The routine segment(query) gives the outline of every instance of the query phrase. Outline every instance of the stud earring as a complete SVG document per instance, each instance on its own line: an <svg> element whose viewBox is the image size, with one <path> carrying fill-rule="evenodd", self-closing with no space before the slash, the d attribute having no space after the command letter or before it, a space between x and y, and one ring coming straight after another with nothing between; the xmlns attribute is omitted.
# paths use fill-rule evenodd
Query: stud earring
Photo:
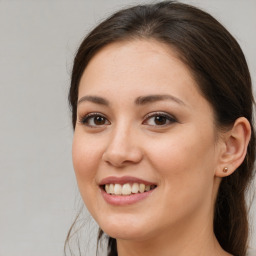
<svg viewBox="0 0 256 256"><path fill-rule="evenodd" d="M226 166L224 169L223 167L223 172L226 173L228 172L228 168Z"/></svg>

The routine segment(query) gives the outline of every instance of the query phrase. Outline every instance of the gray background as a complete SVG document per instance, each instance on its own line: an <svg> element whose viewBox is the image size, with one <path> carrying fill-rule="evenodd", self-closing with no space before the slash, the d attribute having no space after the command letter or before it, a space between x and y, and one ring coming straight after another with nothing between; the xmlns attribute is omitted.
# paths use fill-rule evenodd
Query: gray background
<svg viewBox="0 0 256 256"><path fill-rule="evenodd" d="M63 245L67 231L79 208L80 200L72 167L71 154L72 132L70 114L67 101L67 96L73 57L78 45L85 34L91 28L100 20L122 6L132 3L140 3L148 1L110 0L14 0L0 0L0 164L0 256L52 256L63 255ZM182 2L192 3L208 11L221 21L237 39L244 51L248 61L254 83L256 79L256 0L197 0ZM256 231L252 235L251 246L256 248ZM256 203L253 202L251 216L256 216ZM255 220L250 225L255 229ZM93 255L93 251L89 251L87 255ZM89 243L94 246L94 239ZM91 230L86 235L91 236Z"/></svg>

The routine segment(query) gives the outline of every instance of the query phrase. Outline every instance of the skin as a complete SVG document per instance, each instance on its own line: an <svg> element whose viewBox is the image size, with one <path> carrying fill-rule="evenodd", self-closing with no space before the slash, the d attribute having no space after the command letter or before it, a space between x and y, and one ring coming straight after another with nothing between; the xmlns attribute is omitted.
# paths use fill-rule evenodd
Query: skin
<svg viewBox="0 0 256 256"><path fill-rule="evenodd" d="M222 176L231 174L243 159L250 134L248 123L241 119L234 128L234 132L220 133L215 126L212 107L202 95L188 68L178 59L174 51L164 44L151 40L136 40L128 42L113 43L100 50L89 63L84 72L79 85L77 124L75 128L73 144L73 162L79 189L85 204L93 217L106 234L117 239L118 255L155 255L172 256L229 255L220 247L213 233L213 221L214 203ZM107 203L103 198L98 185L102 179L111 176L121 177L126 175L148 180L158 186L149 197L130 205L114 206ZM172 98L164 99L136 104L136 99L149 95L171 95ZM154 115L162 116L159 112L169 115L171 120L165 119L164 125L157 125ZM84 119L88 114L97 112L103 123L95 123L95 118ZM101 101L93 102L84 96L95 96L104 98L108 105ZM226 165L231 169L226 175L222 171ZM244 146L242 151L240 146L242 142ZM239 145L237 137L241 138Z"/></svg>

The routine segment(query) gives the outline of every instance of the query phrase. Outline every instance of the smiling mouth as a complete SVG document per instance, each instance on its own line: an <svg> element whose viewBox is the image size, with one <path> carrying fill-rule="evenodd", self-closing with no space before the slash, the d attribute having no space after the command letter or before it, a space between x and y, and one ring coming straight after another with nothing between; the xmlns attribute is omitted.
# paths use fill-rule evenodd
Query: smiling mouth
<svg viewBox="0 0 256 256"><path fill-rule="evenodd" d="M154 189L158 186L154 185L146 185L142 183L132 183L118 184L114 184L110 183L112 184L107 184L99 186L108 194L112 195L121 196L119 195L127 196L131 195L144 193Z"/></svg>

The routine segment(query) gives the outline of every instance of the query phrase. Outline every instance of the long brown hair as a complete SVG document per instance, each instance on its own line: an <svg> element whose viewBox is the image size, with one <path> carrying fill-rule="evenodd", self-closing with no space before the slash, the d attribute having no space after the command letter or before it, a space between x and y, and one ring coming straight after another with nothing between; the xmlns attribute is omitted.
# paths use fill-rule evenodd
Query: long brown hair
<svg viewBox="0 0 256 256"><path fill-rule="evenodd" d="M113 42L137 39L154 39L164 43L177 51L180 59L187 65L195 79L202 94L214 108L216 127L223 128L232 125L236 119L242 116L247 118L252 128L252 133L245 159L239 168L231 175L223 179L220 186L215 206L214 223L214 232L223 249L235 256L245 256L248 243L248 220L245 193L252 178L255 158L255 135L253 125L253 98L251 80L247 64L243 53L239 45L230 33L215 19L210 15L192 6L172 1L166 1L155 4L140 5L119 11L98 25L84 40L80 46L74 60L69 97L72 113L72 120L74 129L76 124L77 112L78 89L81 76L88 63L97 52L105 46ZM117 256L116 239L108 237L108 256ZM102 237L104 231L100 230L98 240Z"/></svg>

